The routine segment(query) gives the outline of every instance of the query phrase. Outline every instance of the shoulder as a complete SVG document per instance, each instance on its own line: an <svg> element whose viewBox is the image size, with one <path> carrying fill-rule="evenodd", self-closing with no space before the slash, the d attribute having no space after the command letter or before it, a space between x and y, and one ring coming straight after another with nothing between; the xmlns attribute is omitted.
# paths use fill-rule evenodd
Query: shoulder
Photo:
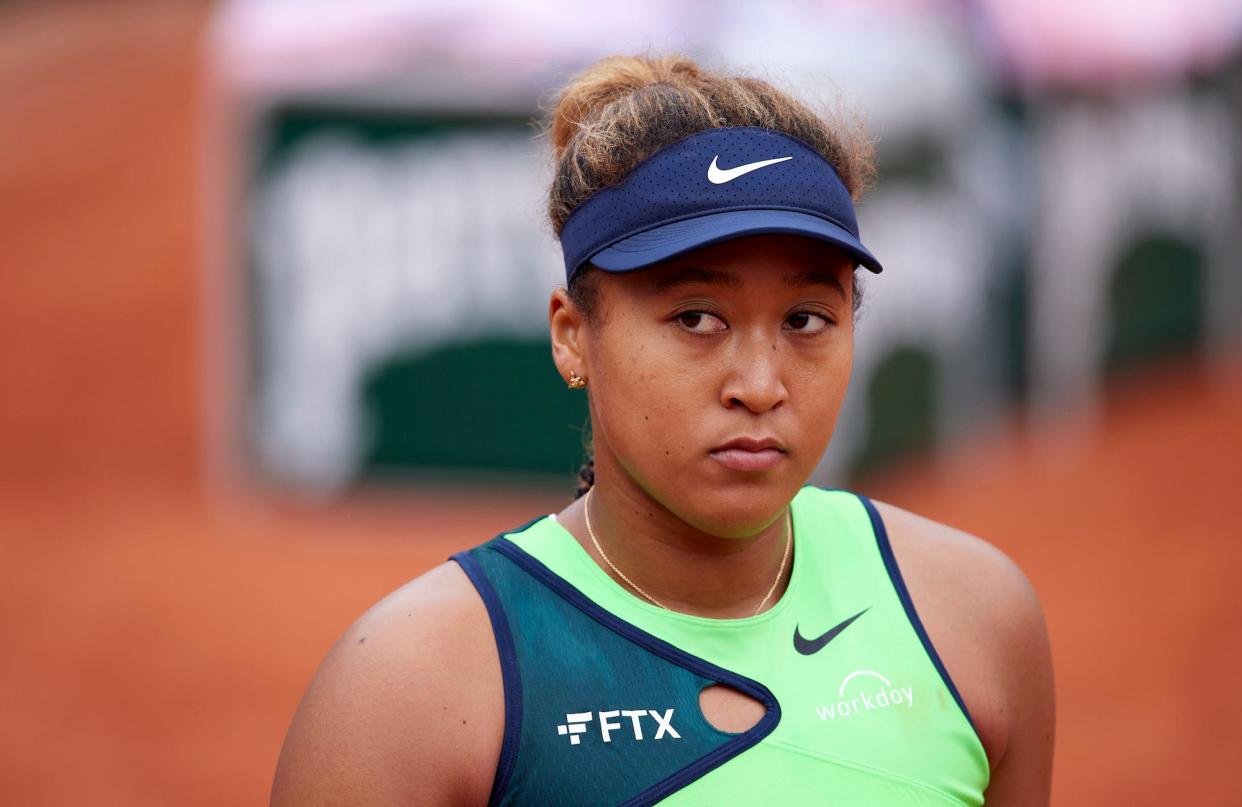
<svg viewBox="0 0 1242 807"><path fill-rule="evenodd" d="M447 561L379 601L346 630L321 663L297 711L282 749L272 795L272 804L366 803L459 804L486 802L503 732L504 708L500 666L485 605L457 563Z"/></svg>
<svg viewBox="0 0 1242 807"><path fill-rule="evenodd" d="M882 518L895 554L900 560L903 573L925 577L931 571L937 579L952 583L942 591L962 603L980 606L980 617L1008 624L1016 617L1029 629L1031 620L1043 614L1037 595L1025 573L1007 554L984 539L886 503L875 501L875 505Z"/></svg>
<svg viewBox="0 0 1242 807"><path fill-rule="evenodd" d="M1047 754L1049 766L1054 705L1049 641L1043 610L1035 590L1026 574L1007 554L981 538L882 502L874 503L883 520L897 563L924 627L967 704L994 769L1031 725L1047 730Z"/></svg>
<svg viewBox="0 0 1242 807"><path fill-rule="evenodd" d="M968 607L981 618L994 618L999 622L1011 617L1024 616L1028 619L1043 615L1036 592L1022 569L1005 553L982 538L881 501L866 498L880 515L880 528L886 533L900 571L908 584L917 585L922 579L934 585L924 588L922 600L936 600L937 604L950 600ZM814 495L827 496L837 495L854 502L856 495L849 491L808 488Z"/></svg>

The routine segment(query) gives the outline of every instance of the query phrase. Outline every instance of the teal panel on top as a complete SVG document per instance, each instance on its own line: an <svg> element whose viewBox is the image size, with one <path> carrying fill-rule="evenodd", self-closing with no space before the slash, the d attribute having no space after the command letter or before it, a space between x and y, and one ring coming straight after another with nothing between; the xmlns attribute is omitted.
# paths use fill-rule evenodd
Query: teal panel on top
<svg viewBox="0 0 1242 807"><path fill-rule="evenodd" d="M673 663L608 628L549 589L493 547L495 541L470 552L505 608L505 618L513 641L513 659L520 682L520 708L509 710L509 720L518 713L520 724L515 760L498 804L566 804L617 805L630 801L740 737L719 731L707 724L698 707L699 691L714 681ZM661 730L653 711L667 719L677 736ZM621 712L606 719L612 727L605 730L602 712Z"/></svg>

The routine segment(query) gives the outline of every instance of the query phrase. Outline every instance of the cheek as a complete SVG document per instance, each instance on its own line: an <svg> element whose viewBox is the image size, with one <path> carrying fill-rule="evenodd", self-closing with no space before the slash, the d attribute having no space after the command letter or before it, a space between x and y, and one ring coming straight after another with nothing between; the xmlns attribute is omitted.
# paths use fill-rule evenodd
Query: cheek
<svg viewBox="0 0 1242 807"><path fill-rule="evenodd" d="M786 424L791 428L805 454L816 455L805 459L818 463L818 455L826 448L834 430L849 384L853 359L852 340L846 334L820 350L809 352L793 361L786 376L790 403Z"/></svg>
<svg viewBox="0 0 1242 807"><path fill-rule="evenodd" d="M593 399L595 435L605 438L623 462L642 464L652 460L667 461L684 453L692 443L696 428L701 428L705 407L711 404L709 381L702 363L685 361L657 328L624 327L626 323L616 322L609 330L610 344L597 346L592 364L592 373L598 381Z"/></svg>
<svg viewBox="0 0 1242 807"><path fill-rule="evenodd" d="M824 404L843 398L852 369L853 349L850 340L842 340L798 365L800 385L808 387L806 396L819 400Z"/></svg>

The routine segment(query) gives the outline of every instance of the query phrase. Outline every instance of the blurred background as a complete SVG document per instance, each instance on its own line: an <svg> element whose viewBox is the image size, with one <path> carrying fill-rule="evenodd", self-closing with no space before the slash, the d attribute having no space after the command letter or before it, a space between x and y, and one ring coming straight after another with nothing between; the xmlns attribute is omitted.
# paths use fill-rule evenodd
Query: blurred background
<svg viewBox="0 0 1242 807"><path fill-rule="evenodd" d="M888 271L869 279L850 394L832 445L813 482L853 488L983 536L1014 557L1036 585L1048 617L1059 693L1054 805L1242 804L1232 769L1242 752L1241 518L1228 509L1242 482L1242 16L1236 0L913 0L735 3L639 0L610 6L476 0L6 2L0 3L0 644L0 802L7 804L237 804L265 802L283 734L314 668L340 632L373 601L457 551L567 503L582 450L584 398L566 393L547 355L545 301L563 269L541 207L550 167L535 124L555 89L602 54L675 51L776 82L815 104L856 109L878 140L880 181L860 208L861 231Z"/></svg>

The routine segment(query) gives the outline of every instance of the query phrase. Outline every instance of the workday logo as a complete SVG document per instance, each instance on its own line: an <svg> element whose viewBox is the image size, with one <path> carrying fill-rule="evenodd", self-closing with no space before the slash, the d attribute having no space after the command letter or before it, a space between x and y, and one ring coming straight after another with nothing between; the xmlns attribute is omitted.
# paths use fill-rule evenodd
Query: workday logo
<svg viewBox="0 0 1242 807"><path fill-rule="evenodd" d="M815 708L820 720L833 720L850 717L860 713L887 709L898 706L913 707L913 694L911 686L897 687L884 675L870 670L857 670L844 677L838 689L838 702Z"/></svg>
<svg viewBox="0 0 1242 807"><path fill-rule="evenodd" d="M662 713L652 710L606 710L597 712L573 713L566 714L566 722L557 726L557 734L563 736L568 735L570 743L574 745L580 744L581 736L588 731L588 727L597 713L599 730L603 742L612 742L611 733L622 729L623 723L619 721L614 722L613 718L621 717L629 719L634 741L642 741L646 739L643 729L643 718L651 717L656 723L654 736L650 739L659 740L667 736L673 739L680 739L680 735L672 725L673 708L669 708Z"/></svg>

